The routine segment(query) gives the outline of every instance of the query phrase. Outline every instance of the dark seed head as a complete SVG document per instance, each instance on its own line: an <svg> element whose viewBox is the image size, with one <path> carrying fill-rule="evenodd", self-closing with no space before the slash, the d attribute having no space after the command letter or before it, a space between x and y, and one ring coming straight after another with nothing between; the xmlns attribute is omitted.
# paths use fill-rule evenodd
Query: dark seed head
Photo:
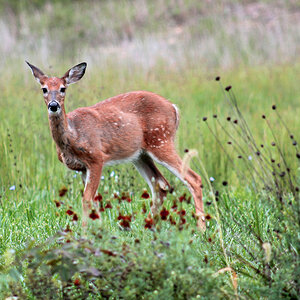
<svg viewBox="0 0 300 300"><path fill-rule="evenodd" d="M270 162L275 163L275 160L273 159L270 160L272 161Z"/></svg>
<svg viewBox="0 0 300 300"><path fill-rule="evenodd" d="M228 141L227 144L231 145L233 143L230 141Z"/></svg>
<svg viewBox="0 0 300 300"><path fill-rule="evenodd" d="M299 192L299 188L297 186L295 189L296 192Z"/></svg>
<svg viewBox="0 0 300 300"><path fill-rule="evenodd" d="M291 133L290 138L293 139L294 139L294 137Z"/></svg>
<svg viewBox="0 0 300 300"><path fill-rule="evenodd" d="M292 144L295 146L297 145L297 142L294 140Z"/></svg>
<svg viewBox="0 0 300 300"><path fill-rule="evenodd" d="M228 91L233 87L229 85L229 86L226 87L225 90Z"/></svg>
<svg viewBox="0 0 300 300"><path fill-rule="evenodd" d="M224 181L222 182L223 186L227 186L228 184L228 182L226 181Z"/></svg>
<svg viewBox="0 0 300 300"><path fill-rule="evenodd" d="M296 156L299 160L300 158L300 153L297 153Z"/></svg>
<svg viewBox="0 0 300 300"><path fill-rule="evenodd" d="M187 153L189 152L189 149L184 149L184 152Z"/></svg>
<svg viewBox="0 0 300 300"><path fill-rule="evenodd" d="M233 122L234 124L238 124L238 120L236 118Z"/></svg>
<svg viewBox="0 0 300 300"><path fill-rule="evenodd" d="M258 152L257 150L256 155L259 156L260 154L259 150Z"/></svg>
<svg viewBox="0 0 300 300"><path fill-rule="evenodd" d="M274 146L276 145L275 142L272 142L271 145Z"/></svg>
<svg viewBox="0 0 300 300"><path fill-rule="evenodd" d="M217 81L221 80L220 79L220 76L218 76L214 79Z"/></svg>
<svg viewBox="0 0 300 300"><path fill-rule="evenodd" d="M207 119L207 117L203 117L202 121L203 119L204 123Z"/></svg>
<svg viewBox="0 0 300 300"><path fill-rule="evenodd" d="M266 116L264 115L261 116L263 117L261 118L266 119Z"/></svg>
<svg viewBox="0 0 300 300"><path fill-rule="evenodd" d="M226 118L228 122L229 121L231 120L231 117L228 117Z"/></svg>
<svg viewBox="0 0 300 300"><path fill-rule="evenodd" d="M262 144L259 146L262 148L264 148L264 145Z"/></svg>
<svg viewBox="0 0 300 300"><path fill-rule="evenodd" d="M272 109L275 110L276 110L276 105L274 105L276 104L272 105Z"/></svg>
<svg viewBox="0 0 300 300"><path fill-rule="evenodd" d="M213 118L217 118L217 114L215 114L214 113Z"/></svg>
<svg viewBox="0 0 300 300"><path fill-rule="evenodd" d="M67 193L68 189L66 187L62 187L59 191L59 196L62 197Z"/></svg>
<svg viewBox="0 0 300 300"><path fill-rule="evenodd" d="M208 220L212 219L211 215L207 214L205 217L206 220Z"/></svg>
<svg viewBox="0 0 300 300"><path fill-rule="evenodd" d="M238 155L238 158L241 159L243 157L240 155Z"/></svg>

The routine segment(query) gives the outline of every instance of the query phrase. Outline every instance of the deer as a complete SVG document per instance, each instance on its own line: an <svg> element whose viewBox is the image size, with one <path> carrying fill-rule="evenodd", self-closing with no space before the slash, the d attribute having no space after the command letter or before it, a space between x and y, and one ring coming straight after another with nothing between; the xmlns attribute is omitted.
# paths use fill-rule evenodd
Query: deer
<svg viewBox="0 0 300 300"><path fill-rule="evenodd" d="M122 163L131 162L148 184L152 195L152 203L149 214L154 217L158 215L159 209L171 188L169 183L156 166L155 162L165 167L185 184L189 190L194 200L198 228L204 232L206 227L202 196L202 184L201 177L188 166L183 169L183 163L175 148L175 135L179 125L179 111L176 105L159 95L148 91L134 91L121 94L99 102L92 106L78 108L66 114L64 102L68 87L81 79L84 75L88 64L83 62L71 68L61 77L48 77L38 68L26 61L31 70L34 77L40 85L48 112L49 127L56 146L58 159L70 169L81 172L84 189L82 199L82 226L86 227L89 214L100 183L101 173L104 167Z"/></svg>

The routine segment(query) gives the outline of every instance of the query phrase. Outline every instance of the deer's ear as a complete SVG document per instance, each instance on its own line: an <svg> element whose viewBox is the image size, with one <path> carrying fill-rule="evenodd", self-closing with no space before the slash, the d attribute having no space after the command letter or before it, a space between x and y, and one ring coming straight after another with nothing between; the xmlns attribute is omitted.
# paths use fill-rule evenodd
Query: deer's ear
<svg viewBox="0 0 300 300"><path fill-rule="evenodd" d="M86 67L87 67L87 63L83 62L73 67L65 73L65 75L61 78L65 80L68 85L71 84L75 83L81 79L85 73Z"/></svg>
<svg viewBox="0 0 300 300"><path fill-rule="evenodd" d="M30 68L32 72L32 73L37 81L38 81L38 83L42 84L42 81L47 78L47 75L46 75L39 69L33 65L26 61L26 62Z"/></svg>

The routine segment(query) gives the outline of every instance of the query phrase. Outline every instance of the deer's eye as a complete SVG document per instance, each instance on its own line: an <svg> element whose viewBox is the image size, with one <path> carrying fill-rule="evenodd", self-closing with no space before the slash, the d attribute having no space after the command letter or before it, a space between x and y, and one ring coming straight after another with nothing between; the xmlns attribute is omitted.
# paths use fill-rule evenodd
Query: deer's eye
<svg viewBox="0 0 300 300"><path fill-rule="evenodd" d="M45 94L49 91L48 90L47 88L42 88L43 93Z"/></svg>
<svg viewBox="0 0 300 300"><path fill-rule="evenodd" d="M65 87L61 87L63 88L60 88L60 92L63 93L65 93L66 88Z"/></svg>

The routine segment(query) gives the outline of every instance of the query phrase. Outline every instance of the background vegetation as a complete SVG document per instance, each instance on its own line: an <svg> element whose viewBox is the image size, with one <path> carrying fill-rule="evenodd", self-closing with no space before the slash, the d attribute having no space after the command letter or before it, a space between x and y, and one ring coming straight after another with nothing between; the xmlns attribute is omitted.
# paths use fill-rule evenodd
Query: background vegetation
<svg viewBox="0 0 300 300"><path fill-rule="evenodd" d="M297 298L299 294L299 150L297 142L299 138L300 89L298 79L300 71L299 54L299 30L300 14L298 1L141 1L0 1L0 66L1 70L0 97L0 297L17 296L22 299L140 298L152 299L171 298ZM162 95L178 105L182 114L177 140L177 147L182 157L190 149L197 149L199 155L192 159L191 166L203 176L204 198L208 229L203 235L195 229L193 202L184 186L162 169L176 191L168 196L156 225L146 218L150 206L145 183L131 165L105 169L99 190L102 195L102 223L98 220L90 221L88 232L84 236L81 230L81 183L80 174L69 171L58 160L48 127L47 114L39 88L25 63L25 59L39 67L50 75L62 75L70 67L82 61L88 61L88 70L82 81L68 90L66 105L68 112L80 106L91 105L112 95L133 90L150 90ZM221 75L222 86L214 79ZM230 91L223 91L229 85L234 86Z"/></svg>

